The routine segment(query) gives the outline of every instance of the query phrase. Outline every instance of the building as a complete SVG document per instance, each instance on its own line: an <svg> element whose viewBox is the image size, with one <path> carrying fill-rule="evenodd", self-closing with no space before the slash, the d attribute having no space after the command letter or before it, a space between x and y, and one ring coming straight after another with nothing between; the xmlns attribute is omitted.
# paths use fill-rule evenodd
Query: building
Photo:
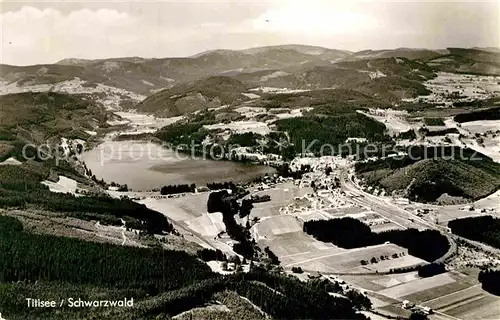
<svg viewBox="0 0 500 320"><path fill-rule="evenodd" d="M415 305L414 303L409 301L410 300L404 300L402 304L402 308L405 309L410 309L414 307Z"/></svg>

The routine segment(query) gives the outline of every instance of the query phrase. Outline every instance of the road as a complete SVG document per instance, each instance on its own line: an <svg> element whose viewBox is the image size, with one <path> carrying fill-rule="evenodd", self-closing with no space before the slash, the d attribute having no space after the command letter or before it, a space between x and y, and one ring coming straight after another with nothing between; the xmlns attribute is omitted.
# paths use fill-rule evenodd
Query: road
<svg viewBox="0 0 500 320"><path fill-rule="evenodd" d="M429 229L437 230L443 233L448 239L451 246L449 252L442 258L445 259L453 255L451 252L456 250L456 240L461 240L466 242L475 247L500 257L500 249L495 248L483 243L464 238L454 234L449 233L449 229L445 226L431 223L421 218L410 212L398 207L395 205L385 201L380 198L365 192L357 185L352 180L347 171L342 171L340 178L341 188L345 191L347 191L353 195L352 200L353 201L361 205L369 207L378 214L400 226L403 226L407 228L416 228L420 230Z"/></svg>
<svg viewBox="0 0 500 320"><path fill-rule="evenodd" d="M351 200L363 206L368 207L388 220L404 228L415 228L420 230L429 229L442 229L438 226L430 223L412 213L398 207L360 189L351 179L346 171L342 171L340 179L342 189L349 192L353 196Z"/></svg>

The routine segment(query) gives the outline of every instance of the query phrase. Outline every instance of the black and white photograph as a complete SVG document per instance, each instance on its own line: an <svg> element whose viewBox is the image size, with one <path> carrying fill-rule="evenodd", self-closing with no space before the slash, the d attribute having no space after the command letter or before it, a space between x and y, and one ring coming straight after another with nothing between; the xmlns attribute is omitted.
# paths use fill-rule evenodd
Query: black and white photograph
<svg viewBox="0 0 500 320"><path fill-rule="evenodd" d="M0 320L303 320L500 320L500 1L347 0L0 0Z"/></svg>

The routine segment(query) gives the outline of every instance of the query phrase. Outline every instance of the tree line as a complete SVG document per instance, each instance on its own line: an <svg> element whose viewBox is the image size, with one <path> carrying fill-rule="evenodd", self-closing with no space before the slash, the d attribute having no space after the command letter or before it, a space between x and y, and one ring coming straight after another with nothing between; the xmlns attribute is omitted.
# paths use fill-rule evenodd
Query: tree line
<svg viewBox="0 0 500 320"><path fill-rule="evenodd" d="M340 318L345 319L367 319L357 312L361 299L352 296L352 302L346 298L330 296L324 287L302 282L284 275L268 273L265 269L254 266L248 274L237 273L232 275L224 276L213 274L205 264L184 252L158 249L123 247L115 245L94 243L72 238L30 234L22 231L22 225L17 219L9 217L0 217L0 288L6 283L18 281L40 281L39 286L43 286L42 296L54 297L55 290L67 283L74 285L73 292L82 293L87 289L82 285L89 285L96 290L107 292L105 288L113 288L117 294L132 296L141 301L136 302L132 308L115 308L104 313L100 310L85 311L101 319L126 319L153 318L159 315L174 316L180 313L205 304L212 300L214 294L226 290L235 291L274 318L287 319L305 318L310 319ZM0 306L4 312L5 305L10 312L26 312L18 307L10 305L6 299L0 299ZM208 258L222 258L221 252L202 250L197 256Z"/></svg>
<svg viewBox="0 0 500 320"><path fill-rule="evenodd" d="M197 251L197 257L206 262L211 261L226 261L228 260L226 255L219 249L214 250L205 248L204 248Z"/></svg>
<svg viewBox="0 0 500 320"><path fill-rule="evenodd" d="M209 267L195 258L182 251L128 247L83 241L79 239L27 233L21 230L22 226L16 218L0 216L0 282L13 281L60 281L78 284L89 284L120 288L141 288L153 294L181 287L201 279L212 277L212 273Z"/></svg>
<svg viewBox="0 0 500 320"><path fill-rule="evenodd" d="M121 219L128 220L136 228L149 233L156 233L171 232L174 228L165 216L127 198L119 199L106 196L78 196L68 193L52 193L47 186L40 183L48 178L49 170L42 166L35 171L27 169L23 166L1 166L0 171L0 207L10 207L25 208L29 206L35 206L40 209L56 212L62 212L67 215L86 220L97 220L105 224L122 225Z"/></svg>
<svg viewBox="0 0 500 320"><path fill-rule="evenodd" d="M238 253L249 259L252 259L256 253L255 243L250 234L248 227L244 227L237 223L234 216L239 213L242 215L248 215L252 207L246 202L244 212L242 211L240 206L237 201L238 195L234 193L230 193L226 190L222 190L210 193L207 203L207 212L211 213L216 212L221 212L223 216L223 222L225 225L227 234L232 239L238 242L233 245L233 249Z"/></svg>
<svg viewBox="0 0 500 320"><path fill-rule="evenodd" d="M481 270L478 276L478 280L482 285L482 287L484 290L496 295L500 295L500 270L492 270L488 269L486 270Z"/></svg>
<svg viewBox="0 0 500 320"><path fill-rule="evenodd" d="M229 182L217 182L207 183L207 187L211 190L219 190L224 189L237 190L237 186L231 181L227 181Z"/></svg>
<svg viewBox="0 0 500 320"><path fill-rule="evenodd" d="M484 109L486 110L475 111L467 113L457 114L459 115L454 116L454 121L461 123L473 121L484 120L499 120L500 118L500 107L493 107L495 108Z"/></svg>
<svg viewBox="0 0 500 320"><path fill-rule="evenodd" d="M444 136L448 134L460 134L460 133L457 128L449 128L438 130L434 130L432 131L427 128L422 128L418 130L420 132L426 136L428 137L439 136Z"/></svg>
<svg viewBox="0 0 500 320"><path fill-rule="evenodd" d="M169 185L165 186L160 189L160 194L162 195L166 195L184 193L194 193L196 190L196 185L194 184L189 184L191 185L185 184L180 184L178 185Z"/></svg>
<svg viewBox="0 0 500 320"><path fill-rule="evenodd" d="M312 282L304 283L295 278L268 272L262 268L256 267L246 274L242 273L204 280L183 288L161 294L130 309L115 309L103 319L112 319L121 318L125 313L131 316L126 319L153 318L160 314L168 318L190 309L204 305L214 299L214 293L230 290L249 300L261 310L275 319L368 319L356 311L364 309L368 306L368 302L355 294L349 294L347 298L329 295L326 287Z"/></svg>
<svg viewBox="0 0 500 320"><path fill-rule="evenodd" d="M358 113L353 113L349 114L341 114L337 116L307 116L278 120L276 123L278 130L283 131L288 133L290 137L290 143L294 146L296 153L302 153L304 143L306 147L311 145L310 151L315 154L319 154L323 145L332 145L336 148L339 145L344 144L347 138L352 137L366 138L369 142L382 141L391 141L390 137L385 134L386 128L384 124ZM338 149L333 151L337 154L340 153Z"/></svg>
<svg viewBox="0 0 500 320"><path fill-rule="evenodd" d="M426 265L425 265L418 268L418 275L421 277L430 277L443 273L447 272L446 271L445 265L442 263L431 263Z"/></svg>
<svg viewBox="0 0 500 320"><path fill-rule="evenodd" d="M453 233L468 239L485 243L496 248L500 248L500 219L492 216L481 216L479 217L471 217L460 219L456 219L448 222L448 226Z"/></svg>
<svg viewBox="0 0 500 320"><path fill-rule="evenodd" d="M430 262L434 261L444 255L448 250L450 245L446 237L435 230L428 230L420 231L415 229L397 230L391 230L379 233L372 232L369 226L358 220L350 217L345 218L324 220L313 220L305 222L303 226L303 231L321 241L326 242L330 242L342 248L350 249L381 244L386 242L390 242L408 249L409 254Z"/></svg>

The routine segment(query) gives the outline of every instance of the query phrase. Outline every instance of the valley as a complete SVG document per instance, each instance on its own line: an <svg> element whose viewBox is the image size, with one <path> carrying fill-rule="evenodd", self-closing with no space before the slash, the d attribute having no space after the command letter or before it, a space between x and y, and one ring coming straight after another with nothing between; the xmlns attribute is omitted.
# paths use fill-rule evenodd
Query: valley
<svg viewBox="0 0 500 320"><path fill-rule="evenodd" d="M212 317L217 319L294 318L323 319L324 314L334 318L352 319L409 317L416 313L431 319L491 319L500 315L500 297L479 281L479 270L500 268L499 226L479 219L500 219L499 197L500 181L500 79L498 54L474 49L447 48L446 52L404 49L352 52L315 47L289 45L241 50L215 50L184 58L115 58L99 60L66 60L52 65L15 67L2 64L0 90L0 228L5 245L0 252L0 311L10 319L28 319L33 315L19 304L23 292L51 298L61 291L91 298L131 295L139 302L132 309L63 309L56 317L120 319ZM483 238L460 229L461 219L471 219L480 234L486 227L488 237ZM55 317L48 309L36 314L45 320Z"/></svg>

